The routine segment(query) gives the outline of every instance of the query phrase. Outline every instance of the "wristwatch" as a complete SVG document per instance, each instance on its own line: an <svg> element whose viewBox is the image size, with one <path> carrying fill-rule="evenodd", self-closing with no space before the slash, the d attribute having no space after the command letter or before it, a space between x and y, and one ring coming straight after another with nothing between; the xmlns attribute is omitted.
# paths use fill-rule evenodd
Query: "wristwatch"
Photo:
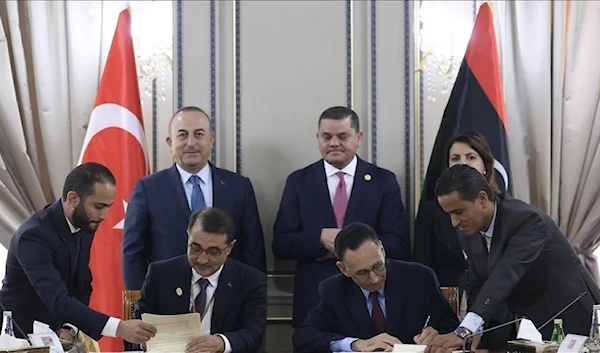
<svg viewBox="0 0 600 353"><path fill-rule="evenodd" d="M63 323L62 328L68 330L72 337L75 338L76 338L78 334L78 330L75 326L68 324L64 324Z"/></svg>
<svg viewBox="0 0 600 353"><path fill-rule="evenodd" d="M459 327L455 329L454 334L455 334L459 337L464 340L466 338L473 333L472 332L472 331L464 327L460 326Z"/></svg>

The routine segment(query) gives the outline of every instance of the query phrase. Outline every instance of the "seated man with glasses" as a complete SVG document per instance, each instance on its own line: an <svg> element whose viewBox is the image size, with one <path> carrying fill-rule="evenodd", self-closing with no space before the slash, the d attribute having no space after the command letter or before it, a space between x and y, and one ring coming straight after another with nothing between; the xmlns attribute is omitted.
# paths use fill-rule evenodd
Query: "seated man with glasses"
<svg viewBox="0 0 600 353"><path fill-rule="evenodd" d="M208 208L191 215L188 226L188 254L150 264L136 310L136 316L146 313L165 315L182 314L193 312L200 312L202 335L189 342L186 353L201 352L254 352L260 348L266 324L267 298L267 287L265 274L236 260L228 258L235 244L233 220L223 211L216 208Z"/></svg>
<svg viewBox="0 0 600 353"><path fill-rule="evenodd" d="M420 264L386 259L384 249L376 233L370 226L360 223L353 223L344 227L339 233L335 241L335 254L338 259L337 266L342 273L331 277L322 282L319 287L320 301L309 313L303 324L295 330L293 338L295 351L319 352L340 351L391 351L394 344L414 344L414 339L427 327L424 332L428 335L438 332L451 332L456 326L458 319L441 292L435 273L429 268Z"/></svg>

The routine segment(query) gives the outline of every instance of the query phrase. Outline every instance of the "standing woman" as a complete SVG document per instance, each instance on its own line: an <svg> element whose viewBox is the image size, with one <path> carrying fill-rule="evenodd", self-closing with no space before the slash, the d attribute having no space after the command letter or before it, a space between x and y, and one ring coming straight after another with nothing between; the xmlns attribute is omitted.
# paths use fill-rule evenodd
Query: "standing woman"
<svg viewBox="0 0 600 353"><path fill-rule="evenodd" d="M452 226L450 217L439 205L437 199L433 199L422 204L416 219L413 260L425 264L435 271L441 286L446 287L459 287L461 299L465 288L467 264L457 236L457 230ZM484 175L495 193L500 193L495 180L494 157L487 141L484 136L477 132L472 131L459 134L449 143L447 168L457 164L466 164L476 169ZM461 304L461 315L464 307Z"/></svg>

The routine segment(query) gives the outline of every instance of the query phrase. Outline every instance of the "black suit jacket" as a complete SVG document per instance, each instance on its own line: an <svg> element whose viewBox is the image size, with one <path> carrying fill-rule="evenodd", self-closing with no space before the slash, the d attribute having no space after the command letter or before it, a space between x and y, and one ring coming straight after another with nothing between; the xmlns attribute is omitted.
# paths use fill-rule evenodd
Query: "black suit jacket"
<svg viewBox="0 0 600 353"><path fill-rule="evenodd" d="M441 207L435 199L422 204L415 222L415 234L413 256L413 260L431 267L436 273L441 286L446 286L465 287L461 283L461 276L466 277L467 266L458 237L457 229L453 227L449 216Z"/></svg>
<svg viewBox="0 0 600 353"><path fill-rule="evenodd" d="M293 327L299 326L309 310L315 306L319 300L318 285L321 281L339 272L335 264L335 259L324 261L314 261L319 257L326 254L326 249L320 245L320 236L322 228L338 228L329 194L323 159L291 174L287 180L274 226L272 249L277 258L285 260L298 260L295 276L293 311ZM361 222L373 227L382 241L387 256L394 259L408 260L410 256L409 234L407 220L398 183L393 173L366 162L357 157L357 166L344 223Z"/></svg>
<svg viewBox="0 0 600 353"><path fill-rule="evenodd" d="M213 311L211 321L211 334L224 334L228 339L234 352L255 352L260 348L266 324L267 301L266 278L265 274L240 262L229 258L225 263L219 278L216 290ZM164 315L184 314L190 312L190 291L192 272L186 255L182 255L169 260L152 263L149 267L135 314L138 318L143 313L148 313ZM182 291L182 295L176 294L179 287Z"/></svg>
<svg viewBox="0 0 600 353"><path fill-rule="evenodd" d="M593 304L600 303L600 291L587 270L577 256L569 242L550 217L534 206L508 196L497 197L497 212L489 255L481 235L468 236L461 232L459 239L468 256L469 276L467 289L470 304L469 311L475 312L486 320L498 306L505 304L516 317L525 316L539 326L583 292L588 292L580 301L560 315L563 320L565 332L588 336ZM553 326L548 325L541 330L544 339L550 339Z"/></svg>
<svg viewBox="0 0 600 353"><path fill-rule="evenodd" d="M441 292L436 276L430 268L419 264L386 259L387 276L384 291L386 307L386 332L406 343L413 343L413 337L421 332L427 316L431 316L429 324L441 333L446 333L455 329L459 324L458 319ZM360 288L351 279L339 274L324 280L319 287L321 298L317 306L310 311L302 326L295 330L293 337L294 348L299 351L316 352L330 352L330 342L348 337L368 339L376 335L375 327L367 308L366 299Z"/></svg>
<svg viewBox="0 0 600 353"><path fill-rule="evenodd" d="M176 256L186 254L188 237L186 232L189 218L191 213L179 172L174 164L171 168L157 172L141 179L137 182L128 204L124 226L122 263L124 280L126 289L141 289L149 263L169 259ZM264 272L266 268L265 248L262 227L258 212L254 190L249 179L226 170L217 168L211 164L213 187L213 206L227 212L234 222L236 244L230 256Z"/></svg>
<svg viewBox="0 0 600 353"><path fill-rule="evenodd" d="M15 335L22 336L33 332L33 321L37 320L48 324L54 330L59 329L63 323L71 323L96 340L101 339L101 333L108 319L107 315L92 310L88 306L92 290L92 276L88 265L93 235L84 233L72 234L65 217L61 201L57 200L36 213L24 222L12 236L9 244L5 276L0 294L0 303L4 310L12 310L14 322L19 326L15 330Z"/></svg>

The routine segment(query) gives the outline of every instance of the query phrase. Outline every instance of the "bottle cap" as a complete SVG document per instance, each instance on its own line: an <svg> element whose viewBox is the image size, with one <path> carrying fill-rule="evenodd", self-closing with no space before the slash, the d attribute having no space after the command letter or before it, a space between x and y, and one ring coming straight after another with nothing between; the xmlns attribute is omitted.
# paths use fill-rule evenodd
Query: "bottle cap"
<svg viewBox="0 0 600 353"><path fill-rule="evenodd" d="M554 323L557 324L562 324L563 322L563 320L561 319L554 319Z"/></svg>

